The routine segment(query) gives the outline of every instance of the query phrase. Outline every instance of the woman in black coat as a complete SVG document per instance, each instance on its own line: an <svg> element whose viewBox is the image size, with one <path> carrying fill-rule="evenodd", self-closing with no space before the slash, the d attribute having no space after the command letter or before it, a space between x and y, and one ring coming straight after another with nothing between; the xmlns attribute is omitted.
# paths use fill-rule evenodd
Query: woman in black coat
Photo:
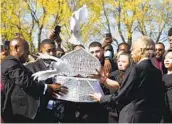
<svg viewBox="0 0 172 124"><path fill-rule="evenodd" d="M165 56L164 64L167 69L167 74L163 75L163 80L165 85L166 91L165 95L166 97L166 110L164 118L164 122L167 123L172 123L172 50L168 50Z"/></svg>
<svg viewBox="0 0 172 124"><path fill-rule="evenodd" d="M118 70L115 71L110 74L110 79L108 79L106 80L106 84L110 84L106 87L109 87L110 91L110 94L116 94L117 96L118 90L119 89L124 78L125 72L130 68L128 67L132 66L132 61L129 53L125 52L122 52L118 55L117 60ZM117 123L118 121L118 117L119 111L115 108L117 107L112 106L108 106L107 109L109 110L109 114L108 121L110 123ZM115 82L113 81L116 81L116 83L119 83L119 88L117 84L115 85L114 86ZM113 86L111 85L112 83L113 85Z"/></svg>

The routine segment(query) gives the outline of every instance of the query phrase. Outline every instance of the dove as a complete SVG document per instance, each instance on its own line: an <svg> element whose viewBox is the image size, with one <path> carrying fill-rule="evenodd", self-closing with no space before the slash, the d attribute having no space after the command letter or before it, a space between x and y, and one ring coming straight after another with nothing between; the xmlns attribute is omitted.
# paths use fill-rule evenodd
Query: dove
<svg viewBox="0 0 172 124"><path fill-rule="evenodd" d="M72 14L72 17L70 19L70 24L71 38L70 37L69 42L75 45L80 45L82 41L81 35L80 32L80 24L81 24L85 23L88 17L88 12L87 7L86 5L82 5L84 6L80 8Z"/></svg>
<svg viewBox="0 0 172 124"><path fill-rule="evenodd" d="M55 76L56 75L65 75L69 74L72 70L72 69L69 63L67 63L67 62L53 56L47 55L49 54L45 54L37 53L39 54L38 58L40 59L49 60L54 60L51 64L52 70L40 71L33 74L31 75L35 78L33 79L38 79L38 81L42 80L46 80L47 79Z"/></svg>

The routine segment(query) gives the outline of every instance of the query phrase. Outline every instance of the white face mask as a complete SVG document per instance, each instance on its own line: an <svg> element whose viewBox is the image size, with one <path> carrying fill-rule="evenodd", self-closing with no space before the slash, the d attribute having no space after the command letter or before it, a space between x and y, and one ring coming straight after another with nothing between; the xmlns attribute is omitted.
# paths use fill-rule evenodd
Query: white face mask
<svg viewBox="0 0 172 124"><path fill-rule="evenodd" d="M112 52L108 50L109 51L105 51L104 53L104 57L108 57L112 58Z"/></svg>

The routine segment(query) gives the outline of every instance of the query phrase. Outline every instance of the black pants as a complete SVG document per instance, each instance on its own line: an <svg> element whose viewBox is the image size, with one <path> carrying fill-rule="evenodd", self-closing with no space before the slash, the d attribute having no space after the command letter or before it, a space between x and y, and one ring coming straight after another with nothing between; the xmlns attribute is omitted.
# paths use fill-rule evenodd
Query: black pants
<svg viewBox="0 0 172 124"><path fill-rule="evenodd" d="M12 115L8 116L10 115L3 115L3 119L4 123L33 123L33 120L21 115L16 115L10 116Z"/></svg>
<svg viewBox="0 0 172 124"><path fill-rule="evenodd" d="M57 119L54 115L54 111L48 109L44 109L46 110L42 110L41 112L38 112L34 120L34 123L57 123L58 121L58 117Z"/></svg>

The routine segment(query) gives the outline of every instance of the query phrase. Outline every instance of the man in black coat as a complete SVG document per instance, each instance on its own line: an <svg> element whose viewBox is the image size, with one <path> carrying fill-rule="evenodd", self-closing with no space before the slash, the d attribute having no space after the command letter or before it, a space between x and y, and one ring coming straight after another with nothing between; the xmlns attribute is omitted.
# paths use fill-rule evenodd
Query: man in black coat
<svg viewBox="0 0 172 124"><path fill-rule="evenodd" d="M153 65L163 73L161 74L166 74L167 72L167 70L164 65L164 59L165 47L163 43L161 42L159 42L155 44L155 56L153 56L151 60Z"/></svg>
<svg viewBox="0 0 172 124"><path fill-rule="evenodd" d="M125 76L125 78L119 91L117 95L108 95L102 96L98 93L92 94L90 94L90 97L98 101L102 104L115 106L120 111L119 116L119 123L155 123L160 122L163 113L164 105L164 92L162 80L162 75L160 71L153 66L150 59L149 60L150 51L149 47L150 48L153 42L150 38L146 36L143 36L135 42L134 43L132 47L132 51L131 54L133 59L136 64L130 69L128 71Z"/></svg>
<svg viewBox="0 0 172 124"><path fill-rule="evenodd" d="M71 104L68 102L60 101L56 99L52 100L51 101L51 96L46 95L42 95L40 101L41 99L40 109L38 110L40 110L37 116L36 121L39 123L49 123L64 122L62 121L69 122L74 122L75 118L74 115L75 107L68 104ZM33 73L35 73L41 71L53 69L52 64L53 64L53 60L38 59L34 62L29 63L25 66ZM54 41L50 39L45 39L41 42L40 47L40 52L44 55L56 56L56 46ZM44 82L47 84L51 84L56 83L56 82L55 78L49 78Z"/></svg>
<svg viewBox="0 0 172 124"><path fill-rule="evenodd" d="M5 97L3 107L3 113L4 117L3 118L4 122L11 123L15 123L13 122L20 123L33 122L33 121L36 116L40 103L40 96L43 94L53 94L53 92L58 92L64 88L59 84L45 84L42 82L38 82L32 79L32 72L29 71L22 63L26 62L28 58L29 50L29 46L27 42L24 39L20 38L14 38L10 43L10 55L6 57L4 61L2 63L1 74L2 72L2 79L4 82L4 91Z"/></svg>

